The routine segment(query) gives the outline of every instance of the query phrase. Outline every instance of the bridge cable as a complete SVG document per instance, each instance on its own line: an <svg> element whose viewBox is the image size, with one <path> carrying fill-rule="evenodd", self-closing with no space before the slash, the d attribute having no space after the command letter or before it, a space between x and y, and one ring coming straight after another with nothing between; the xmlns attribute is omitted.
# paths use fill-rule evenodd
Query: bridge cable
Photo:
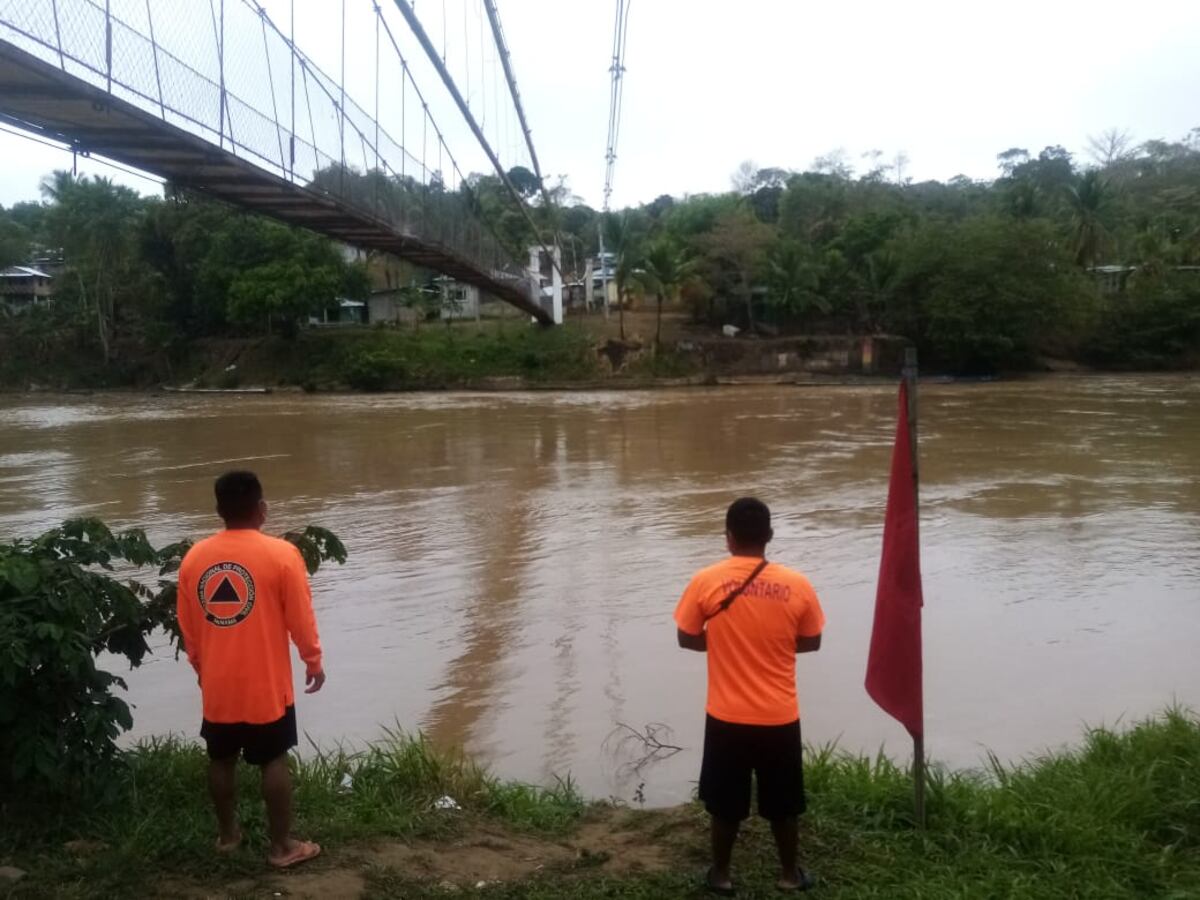
<svg viewBox="0 0 1200 900"><path fill-rule="evenodd" d="M609 212L616 158L616 150L619 137L623 97L623 90L625 67L624 63L628 28L629 8L632 0L617 0L614 29L612 62L611 67L610 110L606 151L606 169L603 199L603 212Z"/></svg>
<svg viewBox="0 0 1200 900"><path fill-rule="evenodd" d="M401 49L386 17L380 11L379 18L389 42L401 64L402 88L410 81L415 94L423 109L424 116L423 123L426 131L431 124L439 141L444 146L451 163L460 180L462 188L473 205L476 217L487 231L496 241L498 246L502 248L515 260L522 260L523 254L511 246L506 237L499 232L494 223L480 214L482 207L477 194L471 186L445 140L433 117L426 99L411 71L409 63ZM402 110L406 102L406 90L402 90ZM422 157L422 168L425 169L424 160L425 152L423 148ZM405 150L402 154L402 166L407 155ZM428 56L430 51L428 46L423 45ZM402 123L402 133L406 126ZM436 60L435 52L432 58Z"/></svg>
<svg viewBox="0 0 1200 900"><path fill-rule="evenodd" d="M481 0L487 14L502 67L530 156L531 163L553 228L556 254L561 257L561 246L558 211L545 184L541 169L511 63L511 55L507 47L495 0ZM562 279L562 273L556 260L554 265Z"/></svg>
<svg viewBox="0 0 1200 900"><path fill-rule="evenodd" d="M295 0L291 0L290 7L290 38L287 42L289 47L292 51L290 55L291 84L290 93L291 117L289 159L289 180L293 180L295 176L295 104L296 99L295 86L295 77L296 59L294 38L295 34Z"/></svg>
<svg viewBox="0 0 1200 900"><path fill-rule="evenodd" d="M78 147L65 142L59 142L40 136L35 135L14 127L10 127L4 124L0 124L0 132L8 134L49 148L71 153L73 157L73 169L75 165L74 158L78 152ZM119 164L97 155L87 152L84 157L98 164L137 178L163 186L167 180Z"/></svg>
<svg viewBox="0 0 1200 900"><path fill-rule="evenodd" d="M265 11L260 4L259 8L264 47L264 56L266 60L268 77L272 102L273 117L280 157L280 166L283 171L287 172L287 164L284 157L277 105L273 74L273 68L270 61L269 46L267 35L265 16Z"/></svg>
<svg viewBox="0 0 1200 900"><path fill-rule="evenodd" d="M438 56L435 48L412 8L409 0L393 0L406 20L455 102L468 125L495 168L500 179L518 205L519 210L529 226L540 247L550 258L554 267L558 268L554 255L547 246L527 207L480 128L445 64Z"/></svg>

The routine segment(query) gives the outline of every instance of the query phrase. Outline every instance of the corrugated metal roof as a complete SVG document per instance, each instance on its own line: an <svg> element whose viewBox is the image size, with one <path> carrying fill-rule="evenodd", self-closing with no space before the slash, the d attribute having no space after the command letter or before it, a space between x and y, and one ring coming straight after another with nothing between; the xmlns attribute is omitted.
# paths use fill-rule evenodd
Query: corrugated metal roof
<svg viewBox="0 0 1200 900"><path fill-rule="evenodd" d="M0 277L13 278L36 277L50 279L53 277L43 271L36 268L23 266L11 266L0 272Z"/></svg>

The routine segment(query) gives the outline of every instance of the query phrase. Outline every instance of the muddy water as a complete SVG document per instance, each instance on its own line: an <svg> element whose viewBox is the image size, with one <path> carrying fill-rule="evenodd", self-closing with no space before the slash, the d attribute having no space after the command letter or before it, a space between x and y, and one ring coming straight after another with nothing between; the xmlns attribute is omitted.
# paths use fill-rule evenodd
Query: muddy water
<svg viewBox="0 0 1200 900"><path fill-rule="evenodd" d="M777 518L773 557L808 571L830 619L823 650L798 662L806 738L859 750L906 752L905 735L870 704L862 689L895 399L892 387L761 388L664 392L484 395L0 398L0 535L31 534L71 514L95 514L120 525L142 524L160 541L212 529L210 479L233 464L257 468L269 491L274 529L315 521L337 530L353 554L347 566L320 572L314 586L330 679L324 693L299 701L301 726L318 742L370 740L390 725L422 730L444 744L463 744L507 776L538 780L569 772L591 795L631 797L641 782L650 803L686 798L699 765L705 659L676 649L670 611L690 572L722 554L721 515L730 499L750 491L770 501ZM1076 739L1082 724L1129 720L1177 700L1200 703L1200 379L1138 377L923 386L921 395L929 749L936 758L960 767L978 763L987 748L1012 759ZM196 731L200 703L188 668L164 652L130 678L138 734ZM638 727L664 722L684 752L635 774L631 746L609 737L618 722Z"/></svg>

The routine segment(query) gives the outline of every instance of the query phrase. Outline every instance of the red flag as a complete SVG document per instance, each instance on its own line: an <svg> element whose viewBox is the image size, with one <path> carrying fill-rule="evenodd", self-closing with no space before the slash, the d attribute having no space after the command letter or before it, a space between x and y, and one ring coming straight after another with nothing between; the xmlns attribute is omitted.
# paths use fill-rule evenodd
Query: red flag
<svg viewBox="0 0 1200 900"><path fill-rule="evenodd" d="M904 725L914 738L923 736L922 635L921 625L922 589L921 583L916 488L909 428L907 383L900 385L898 422L893 453L874 621L866 678L866 690L879 706Z"/></svg>

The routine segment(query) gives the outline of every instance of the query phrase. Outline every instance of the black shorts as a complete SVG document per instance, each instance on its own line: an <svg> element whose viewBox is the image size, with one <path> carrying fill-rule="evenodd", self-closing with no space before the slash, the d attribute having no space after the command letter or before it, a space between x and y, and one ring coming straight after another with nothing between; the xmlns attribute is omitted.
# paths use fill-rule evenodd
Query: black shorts
<svg viewBox="0 0 1200 900"><path fill-rule="evenodd" d="M206 719L202 721L201 736L205 739L210 760L222 760L237 757L240 752L248 764L262 766L285 754L298 743L297 728L294 706L290 704L281 718L272 722L263 724L241 723L214 723Z"/></svg>
<svg viewBox="0 0 1200 900"><path fill-rule="evenodd" d="M803 773L800 720L780 726L762 726L730 723L707 716L704 749L698 794L709 813L719 819L732 822L744 820L750 813L752 772L757 782L758 812L763 818L774 821L802 814L806 807Z"/></svg>

